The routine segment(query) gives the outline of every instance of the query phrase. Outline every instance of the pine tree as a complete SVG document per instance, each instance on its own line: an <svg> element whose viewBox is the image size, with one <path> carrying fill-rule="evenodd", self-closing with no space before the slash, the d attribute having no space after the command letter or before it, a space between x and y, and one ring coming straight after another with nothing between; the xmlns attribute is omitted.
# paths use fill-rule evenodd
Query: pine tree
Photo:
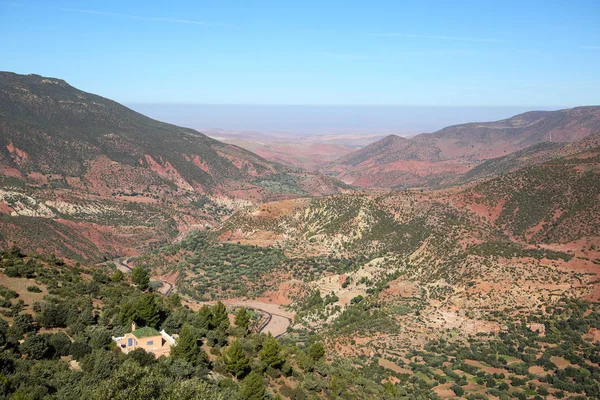
<svg viewBox="0 0 600 400"><path fill-rule="evenodd" d="M145 290L148 288L150 280L148 272L146 269L140 266L136 266L133 270L131 274L132 281L133 283L138 285L138 286L141 290Z"/></svg>
<svg viewBox="0 0 600 400"><path fill-rule="evenodd" d="M205 361L205 356L203 351L199 345L197 335L194 328L187 324L185 324L181 329L177 343L171 350L171 357L174 359L180 359L191 363L197 366Z"/></svg>
<svg viewBox="0 0 600 400"><path fill-rule="evenodd" d="M113 274L111 279L115 282L120 282L124 279L124 275L122 271L118 270Z"/></svg>
<svg viewBox="0 0 600 400"><path fill-rule="evenodd" d="M224 304L220 300L212 309L212 319L211 324L213 328L220 327L225 322L229 327L229 322L228 317L227 310Z"/></svg>
<svg viewBox="0 0 600 400"><path fill-rule="evenodd" d="M177 308L181 306L181 298L179 294L177 293L171 293L167 298L167 303L173 308Z"/></svg>
<svg viewBox="0 0 600 400"><path fill-rule="evenodd" d="M212 325L212 312L210 307L204 304L196 314L195 317L194 325L198 328L205 330L209 330L214 328Z"/></svg>
<svg viewBox="0 0 600 400"><path fill-rule="evenodd" d="M279 369L283 364L285 360L281 353L281 349L276 339L269 333L268 337L264 340L263 346L259 353L259 357L267 366L275 369Z"/></svg>
<svg viewBox="0 0 600 400"><path fill-rule="evenodd" d="M147 293L140 296L133 302L128 303L123 306L121 310L120 317L121 321L125 322L134 321L140 325L149 326L156 328L160 325L161 320L163 320L165 312L162 303L162 299L156 295L151 293Z"/></svg>
<svg viewBox="0 0 600 400"><path fill-rule="evenodd" d="M238 309L236 313L235 320L235 325L242 330L244 335L247 333L250 325L250 316L248 312L245 307L244 309L243 307Z"/></svg>
<svg viewBox="0 0 600 400"><path fill-rule="evenodd" d="M265 393L265 388L262 376L254 371L252 371L244 380L241 388L240 395L243 400L263 400Z"/></svg>
<svg viewBox="0 0 600 400"><path fill-rule="evenodd" d="M224 361L228 371L238 378L245 376L248 371L250 367L250 360L246 355L239 340L235 340L230 346L227 350L224 355Z"/></svg>
<svg viewBox="0 0 600 400"><path fill-rule="evenodd" d="M325 352L323 344L319 342L317 342L310 346L310 347L308 351L308 355L312 360L317 361L321 359L325 356Z"/></svg>

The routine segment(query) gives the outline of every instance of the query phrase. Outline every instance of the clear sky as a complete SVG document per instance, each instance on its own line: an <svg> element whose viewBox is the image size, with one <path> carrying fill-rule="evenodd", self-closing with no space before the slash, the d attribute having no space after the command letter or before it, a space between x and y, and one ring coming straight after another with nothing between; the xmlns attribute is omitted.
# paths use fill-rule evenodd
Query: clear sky
<svg viewBox="0 0 600 400"><path fill-rule="evenodd" d="M50 0L36 1L0 0L0 69L22 73L32 73L63 78L76 87L127 103L284 104L331 105L504 106L549 107L600 104L600 0L440 1L311 1L226 1L98 1Z"/></svg>

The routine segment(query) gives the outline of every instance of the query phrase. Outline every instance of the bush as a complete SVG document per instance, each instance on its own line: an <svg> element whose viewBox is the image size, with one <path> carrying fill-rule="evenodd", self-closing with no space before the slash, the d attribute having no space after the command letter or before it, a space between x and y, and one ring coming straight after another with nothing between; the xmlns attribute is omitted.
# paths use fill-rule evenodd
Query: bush
<svg viewBox="0 0 600 400"><path fill-rule="evenodd" d="M31 359L35 360L39 360L45 358L50 358L52 355L52 350L49 344L48 335L41 335L33 334L28 336L25 340L19 347L21 353L25 354Z"/></svg>
<svg viewBox="0 0 600 400"><path fill-rule="evenodd" d="M62 332L58 332L51 336L49 340L50 344L54 350L55 354L60 357L68 355L71 349L71 342L68 336Z"/></svg>
<svg viewBox="0 0 600 400"><path fill-rule="evenodd" d="M92 352L92 348L86 343L82 341L76 341L71 344L71 347L70 352L75 360L79 361L83 360L84 357Z"/></svg>
<svg viewBox="0 0 600 400"><path fill-rule="evenodd" d="M465 391L462 387L456 384L454 384L451 386L451 390L458 396L460 396L464 395Z"/></svg>

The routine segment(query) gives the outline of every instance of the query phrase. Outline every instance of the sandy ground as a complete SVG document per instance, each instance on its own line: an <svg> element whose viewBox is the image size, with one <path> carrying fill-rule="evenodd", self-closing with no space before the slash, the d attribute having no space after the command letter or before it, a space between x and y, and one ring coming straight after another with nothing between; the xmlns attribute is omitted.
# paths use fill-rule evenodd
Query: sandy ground
<svg viewBox="0 0 600 400"><path fill-rule="evenodd" d="M14 305L21 298L25 303L24 313L28 313L33 314L31 307L34 301L43 301L44 296L48 294L46 286L47 285L39 284L33 279L21 278L12 278L0 273L0 285L13 290L19 294L19 298L11 300ZM36 293L27 291L27 286L37 286L43 291L40 293Z"/></svg>
<svg viewBox="0 0 600 400"><path fill-rule="evenodd" d="M413 374L412 370L400 367L395 363L389 360L383 358L379 358L379 362L378 360L379 365L383 367L391 370L397 373L403 374L407 374L412 376Z"/></svg>

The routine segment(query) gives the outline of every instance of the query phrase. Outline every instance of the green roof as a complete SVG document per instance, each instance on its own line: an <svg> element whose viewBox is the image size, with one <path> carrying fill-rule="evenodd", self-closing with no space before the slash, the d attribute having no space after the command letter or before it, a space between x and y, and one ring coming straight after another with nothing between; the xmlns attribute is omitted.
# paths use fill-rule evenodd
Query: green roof
<svg viewBox="0 0 600 400"><path fill-rule="evenodd" d="M156 329L149 327L144 327L135 330L131 333L137 338L142 338L155 336L159 336L161 335Z"/></svg>

